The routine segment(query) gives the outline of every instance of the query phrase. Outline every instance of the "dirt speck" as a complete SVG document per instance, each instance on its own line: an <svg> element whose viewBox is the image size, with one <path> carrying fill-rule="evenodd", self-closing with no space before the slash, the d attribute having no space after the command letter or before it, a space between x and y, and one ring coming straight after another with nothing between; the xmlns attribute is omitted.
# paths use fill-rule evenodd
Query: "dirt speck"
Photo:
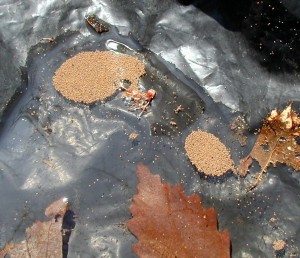
<svg viewBox="0 0 300 258"><path fill-rule="evenodd" d="M140 135L136 133L132 133L129 135L129 139L133 140L137 138L137 137Z"/></svg>

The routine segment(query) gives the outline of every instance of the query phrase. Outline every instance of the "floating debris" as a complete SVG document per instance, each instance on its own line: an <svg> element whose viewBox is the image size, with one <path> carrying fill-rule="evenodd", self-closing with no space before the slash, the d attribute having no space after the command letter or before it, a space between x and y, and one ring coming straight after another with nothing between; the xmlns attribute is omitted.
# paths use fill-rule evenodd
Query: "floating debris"
<svg viewBox="0 0 300 258"><path fill-rule="evenodd" d="M116 84L118 88L125 91L124 97L125 99L128 103L128 110L132 111L141 110L143 110L138 114L138 118L139 118L146 112L148 107L150 106L152 101L155 97L157 92L153 89L149 89L148 91L144 92L142 89L130 86L127 89L124 85L124 81L122 81Z"/></svg>
<svg viewBox="0 0 300 258"><path fill-rule="evenodd" d="M174 109L175 114L178 114L180 112L184 110L185 109L181 106L183 105L180 105L175 108L177 109Z"/></svg>
<svg viewBox="0 0 300 258"><path fill-rule="evenodd" d="M93 15L87 15L85 18L86 22L98 33L107 32L109 31L109 24L106 22L97 17L94 13Z"/></svg>

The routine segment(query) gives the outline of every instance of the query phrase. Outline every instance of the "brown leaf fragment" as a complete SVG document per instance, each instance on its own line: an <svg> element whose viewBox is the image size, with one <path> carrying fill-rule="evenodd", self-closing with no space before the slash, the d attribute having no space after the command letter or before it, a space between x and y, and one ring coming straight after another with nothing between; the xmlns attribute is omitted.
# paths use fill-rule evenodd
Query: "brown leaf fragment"
<svg viewBox="0 0 300 258"><path fill-rule="evenodd" d="M182 258L201 257L224 258L230 257L230 237L226 229L222 232L217 231L217 219L215 210L212 208L207 209L202 206L201 201L198 195L194 194L190 196L185 195L184 190L181 185L177 184L172 187L169 183L162 183L160 176L151 174L149 168L141 164L137 168L136 172L139 179L138 192L133 198L133 203L129 208L132 214L133 218L128 221L127 225L129 230L138 238L139 242L133 245L133 251L140 257L178 257Z"/></svg>
<svg viewBox="0 0 300 258"><path fill-rule="evenodd" d="M62 238L61 233L62 221L62 217L56 221L54 219L50 221L44 222L38 221L34 224L30 228L26 229L26 239L27 249L30 256L28 257L62 257Z"/></svg>
<svg viewBox="0 0 300 258"><path fill-rule="evenodd" d="M242 176L246 176L247 172L248 172L249 168L252 164L253 160L251 157L252 156L248 156L240 160L240 164L237 170L236 171L238 175Z"/></svg>
<svg viewBox="0 0 300 258"><path fill-rule="evenodd" d="M61 230L62 232L62 223L63 217L66 212L68 208L68 203L66 198L62 198L50 204L46 209L45 214L52 219L44 222L37 221L30 227L26 229L25 236L25 240L21 241L20 243L16 244L12 242L7 243L4 248L0 252L0 258L5 258L8 254L12 258L39 258L43 257L48 258L58 258L63 257L62 250L62 243L63 245Z"/></svg>
<svg viewBox="0 0 300 258"><path fill-rule="evenodd" d="M23 241L18 244L17 249L15 244L11 242L7 243L4 248L0 252L0 258L6 258L6 257L9 253L10 257L11 258L25 258L29 257L27 253L27 248L26 243L27 242Z"/></svg>
<svg viewBox="0 0 300 258"><path fill-rule="evenodd" d="M62 198L60 199L55 201L51 204L45 209L45 215L48 217L53 218L58 216L63 217L66 212L68 208L68 199L66 198Z"/></svg>
<svg viewBox="0 0 300 258"><path fill-rule="evenodd" d="M277 109L273 110L269 116L264 120L263 125L257 140L249 156L257 161L261 167L261 171L257 178L261 180L263 174L267 169L270 164L276 165L277 162L286 164L293 167L296 170L300 170L300 146L297 141L297 137L300 135L300 119L297 113L292 110L292 105L290 104L280 113ZM247 173L246 167L242 159L240 170L243 174Z"/></svg>

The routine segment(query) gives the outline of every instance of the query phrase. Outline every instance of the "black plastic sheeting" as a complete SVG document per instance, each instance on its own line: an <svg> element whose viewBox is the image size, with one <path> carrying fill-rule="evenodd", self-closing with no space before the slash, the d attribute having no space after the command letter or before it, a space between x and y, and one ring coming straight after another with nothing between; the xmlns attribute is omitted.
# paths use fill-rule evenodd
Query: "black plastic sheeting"
<svg viewBox="0 0 300 258"><path fill-rule="evenodd" d="M287 166L271 167L258 188L250 192L245 191L252 180L253 172L244 179L229 174L219 180L205 177L197 172L188 160L183 147L186 136L193 130L200 128L218 136L231 151L235 162L248 154L255 141L254 130L260 127L262 119L275 107L284 108L292 99L294 108L299 113L299 34L297 1L288 2L268 1L209 1L96 1L19 1L2 0L0 6L0 58L1 111L0 160L0 248L9 240L20 241L24 236L25 229L38 219L45 219L42 212L48 204L61 197L67 196L77 217L75 228L70 237L68 257L136 257L131 250L131 245L137 240L122 225L131 217L128 208L136 191L137 179L135 173L135 164L142 162L171 183L181 183L188 194L199 193L206 207L214 207L218 213L219 229L229 229L232 241L232 257L300 257L300 188L299 183L300 175ZM52 82L53 73L66 60L79 51L109 50L131 54L145 61L147 74L140 82L146 89L153 88L158 92L148 112L139 121L135 113L129 112L119 93L105 103L98 103L88 106L67 100L55 91ZM241 147L230 129L231 121L243 114L250 127L248 147ZM99 35L84 23L84 15L94 13L112 25L110 32ZM272 247L273 241L282 239L288 244L284 252L276 253ZM176 115L173 110L179 105L191 107ZM42 37L55 37L55 43L39 42ZM129 133L139 133L138 139L129 139ZM169 121L175 121L179 127L171 126Z"/></svg>

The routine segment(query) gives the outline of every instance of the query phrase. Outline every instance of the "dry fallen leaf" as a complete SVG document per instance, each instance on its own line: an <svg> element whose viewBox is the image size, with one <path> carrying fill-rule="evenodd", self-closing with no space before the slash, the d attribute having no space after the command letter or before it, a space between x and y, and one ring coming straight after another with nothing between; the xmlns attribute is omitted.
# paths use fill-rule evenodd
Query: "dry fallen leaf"
<svg viewBox="0 0 300 258"><path fill-rule="evenodd" d="M68 208L68 202L66 198L62 198L49 205L45 211L46 216L50 217L51 220L43 222L39 221L35 222L32 226L26 229L26 234L25 240L17 244L10 242L0 251L0 258L4 258L8 255L12 258L42 258L58 258L63 257L62 248L63 241L62 240L62 225L63 217Z"/></svg>
<svg viewBox="0 0 300 258"><path fill-rule="evenodd" d="M261 179L263 174L267 169L270 164L276 165L277 162L286 164L293 167L296 170L300 170L300 146L297 141L300 135L300 119L297 113L292 110L292 105L290 104L280 113L277 109L273 110L269 116L264 121L263 126L256 142L252 150L248 156L241 160L239 169L238 171L240 175L245 176L248 171L253 159L257 160L261 167L261 171L257 177L257 181L254 187L258 184Z"/></svg>
<svg viewBox="0 0 300 258"><path fill-rule="evenodd" d="M141 164L137 166L137 175L139 179L138 192L133 198L133 203L129 208L133 216L127 223L128 229L138 238L139 242L133 245L134 252L140 257L169 257L192 258L190 257L221 258L230 257L230 237L226 229L222 232L217 231L217 218L214 208L207 209L202 206L201 201L198 195L194 194L190 196L185 195L184 190L181 185L177 184L171 187L169 183L162 183L159 175L153 175L147 167Z"/></svg>

